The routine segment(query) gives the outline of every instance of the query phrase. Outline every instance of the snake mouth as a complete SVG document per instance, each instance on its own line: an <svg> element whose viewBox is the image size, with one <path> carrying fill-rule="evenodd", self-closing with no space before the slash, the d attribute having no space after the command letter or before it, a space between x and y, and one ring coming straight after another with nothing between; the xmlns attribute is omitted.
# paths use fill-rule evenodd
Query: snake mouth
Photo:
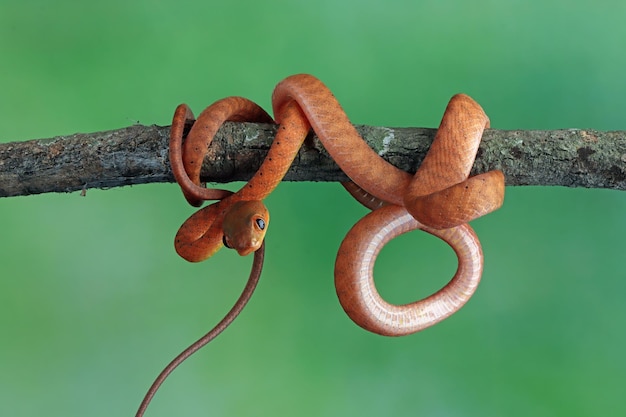
<svg viewBox="0 0 626 417"><path fill-rule="evenodd" d="M263 241L262 239L253 239L243 244L236 242L232 242L224 235L223 242L225 247L236 250L240 256L246 256L252 253L257 251L261 246Z"/></svg>
<svg viewBox="0 0 626 417"><path fill-rule="evenodd" d="M257 247L246 247L248 248L237 249L237 253L241 256L246 256L254 252L259 248Z"/></svg>
<svg viewBox="0 0 626 417"><path fill-rule="evenodd" d="M255 237L250 240L248 244L240 247L236 248L237 251L240 256L246 256L252 253L257 251L262 245L263 241L263 238L262 238Z"/></svg>

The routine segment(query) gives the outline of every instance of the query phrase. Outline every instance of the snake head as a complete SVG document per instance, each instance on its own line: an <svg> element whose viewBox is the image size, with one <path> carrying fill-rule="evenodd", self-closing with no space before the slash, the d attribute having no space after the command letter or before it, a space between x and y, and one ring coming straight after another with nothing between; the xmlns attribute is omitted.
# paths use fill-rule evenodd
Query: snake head
<svg viewBox="0 0 626 417"><path fill-rule="evenodd" d="M225 246L236 250L240 256L244 256L256 251L261 247L269 222L269 213L264 204L260 201L239 201L234 203L225 214L222 227L223 233L223 242Z"/></svg>

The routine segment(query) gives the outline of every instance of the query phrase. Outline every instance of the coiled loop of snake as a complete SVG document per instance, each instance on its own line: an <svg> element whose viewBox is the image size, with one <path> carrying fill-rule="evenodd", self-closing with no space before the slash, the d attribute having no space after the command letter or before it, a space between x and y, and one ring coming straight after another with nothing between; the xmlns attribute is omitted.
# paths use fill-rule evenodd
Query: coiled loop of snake
<svg viewBox="0 0 626 417"><path fill-rule="evenodd" d="M355 129L330 91L317 78L307 75L296 75L283 80L275 89L272 102L275 114L281 107L296 101L329 154L357 187L346 183L346 188L359 201L374 210L354 226L341 244L335 264L335 285L341 305L352 320L365 329L382 335L395 336L409 334L426 328L444 319L462 307L469 299L476 289L482 273L483 257L479 241L467 222L500 207L504 197L504 176L499 170L468 178L484 128L489 127L489 120L479 105L468 96L460 94L453 97L446 110L436 137L424 161L413 177L385 161L366 144ZM378 252L390 239L414 229L422 229L440 238L450 245L457 255L459 264L457 271L449 283L434 295L408 305L396 306L385 302L376 290L373 277L373 268Z"/></svg>

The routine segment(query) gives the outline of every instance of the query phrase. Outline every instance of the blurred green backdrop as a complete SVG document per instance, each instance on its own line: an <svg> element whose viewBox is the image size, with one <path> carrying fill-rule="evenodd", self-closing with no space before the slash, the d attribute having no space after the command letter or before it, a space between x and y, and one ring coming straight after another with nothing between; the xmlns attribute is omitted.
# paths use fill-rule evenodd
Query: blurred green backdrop
<svg viewBox="0 0 626 417"><path fill-rule="evenodd" d="M111 0L106 2L36 1L0 2L0 141L13 141L118 128L135 123L168 125L175 106L186 101L196 112L224 95L244 95L268 107L273 86L286 75L306 71L319 77L333 90L355 123L391 126L437 126L449 97L458 91L472 95L486 110L495 129L591 128L605 130L626 130L626 34L624 1L428 1L185 1L168 3ZM332 276L335 253L344 234L365 213L337 184L282 184L266 202L272 213L265 270L256 295L232 328L173 373L148 409L148 416L364 416L624 416L626 368L624 238L626 231L626 192L553 188L508 188L504 209L474 223L485 250L486 266L481 287L461 313L424 332L403 338L385 338L364 332L346 317L335 296ZM35 196L0 200L0 415L130 416L158 372L171 358L215 324L235 300L247 277L250 261L224 250L206 263L190 265L176 256L172 241L178 226L192 212L173 183L77 194ZM382 253L375 272L381 293L395 303L410 302L444 285L456 267L452 252L435 238L416 232L393 241Z"/></svg>

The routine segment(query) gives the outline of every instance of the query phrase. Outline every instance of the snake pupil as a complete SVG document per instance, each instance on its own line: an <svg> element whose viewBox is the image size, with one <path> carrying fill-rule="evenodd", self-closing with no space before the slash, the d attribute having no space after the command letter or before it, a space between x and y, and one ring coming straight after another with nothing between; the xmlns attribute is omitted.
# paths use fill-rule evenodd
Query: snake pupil
<svg viewBox="0 0 626 417"><path fill-rule="evenodd" d="M264 230L266 225L265 226L265 221L261 218L257 218L255 221L258 227L262 230Z"/></svg>

